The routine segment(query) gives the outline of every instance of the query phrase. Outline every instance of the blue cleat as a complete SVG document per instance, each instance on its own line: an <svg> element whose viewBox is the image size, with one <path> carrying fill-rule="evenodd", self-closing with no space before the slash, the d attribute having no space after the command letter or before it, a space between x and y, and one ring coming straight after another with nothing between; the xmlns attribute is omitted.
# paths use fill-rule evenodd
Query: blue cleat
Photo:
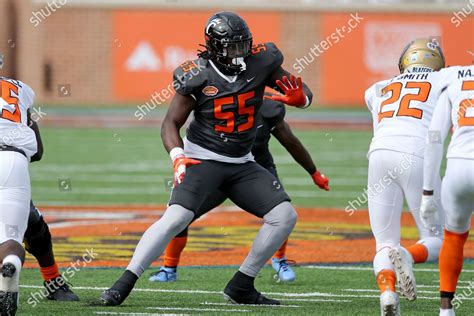
<svg viewBox="0 0 474 316"><path fill-rule="evenodd" d="M288 260L285 258L280 259L276 258L272 258L272 266L277 273L274 278L279 282L291 282L295 280L296 279L296 275L295 273L290 266L289 267Z"/></svg>
<svg viewBox="0 0 474 316"><path fill-rule="evenodd" d="M177 280L177 276L178 276L176 268L173 268L161 267L159 271L153 272L149 279L149 280L153 282L174 282Z"/></svg>

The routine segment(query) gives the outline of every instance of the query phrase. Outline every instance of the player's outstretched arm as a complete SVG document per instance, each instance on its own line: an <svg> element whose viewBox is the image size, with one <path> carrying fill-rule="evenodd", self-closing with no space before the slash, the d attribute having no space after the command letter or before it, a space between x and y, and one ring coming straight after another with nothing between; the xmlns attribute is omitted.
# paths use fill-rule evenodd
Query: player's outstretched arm
<svg viewBox="0 0 474 316"><path fill-rule="evenodd" d="M162 124L161 131L161 136L165 149L169 152L174 148L178 147L183 149L183 143L182 139L180 135L180 130L188 118L190 114L194 108L195 104L195 100L190 96L186 96L176 93L172 100Z"/></svg>
<svg viewBox="0 0 474 316"><path fill-rule="evenodd" d="M28 109L27 114L27 118L29 127L34 131L37 143L37 153L31 157L31 162L40 161L42 158L44 150L43 144L38 124L33 120L32 120L30 111Z"/></svg>
<svg viewBox="0 0 474 316"><path fill-rule="evenodd" d="M265 97L271 99L285 103L285 104L301 108L306 108L310 106L312 102L313 96L312 92L306 84L302 82L301 77L297 78L287 71L280 66L271 76L269 86L274 89L281 93L281 95L274 95L270 97Z"/></svg>
<svg viewBox="0 0 474 316"><path fill-rule="evenodd" d="M310 174L315 184L322 189L329 191L329 179L323 175L317 170L315 165L312 159L310 154L301 142L293 133L290 127L287 122L283 120L276 125L272 132L272 133L291 155L295 160L299 164Z"/></svg>

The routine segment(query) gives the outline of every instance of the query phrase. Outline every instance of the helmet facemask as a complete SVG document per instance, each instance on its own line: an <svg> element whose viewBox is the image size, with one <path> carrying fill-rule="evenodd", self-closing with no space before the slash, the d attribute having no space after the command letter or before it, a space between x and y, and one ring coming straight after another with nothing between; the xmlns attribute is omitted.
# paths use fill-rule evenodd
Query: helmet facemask
<svg viewBox="0 0 474 316"><path fill-rule="evenodd" d="M4 65L4 55L2 54L0 54L0 70L3 69Z"/></svg>
<svg viewBox="0 0 474 316"><path fill-rule="evenodd" d="M250 54L251 49L252 45L252 38L249 39L233 41L227 41L223 40L219 42L217 42L213 45L215 49L211 49L211 56L214 55L213 60L218 64L220 68L224 68L224 71L232 75L236 75L246 70L246 65L245 60Z"/></svg>

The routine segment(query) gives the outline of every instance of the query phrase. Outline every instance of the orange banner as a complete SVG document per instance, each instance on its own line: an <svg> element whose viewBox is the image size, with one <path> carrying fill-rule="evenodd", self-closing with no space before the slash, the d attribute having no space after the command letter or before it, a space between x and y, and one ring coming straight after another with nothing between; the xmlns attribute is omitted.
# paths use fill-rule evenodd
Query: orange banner
<svg viewBox="0 0 474 316"><path fill-rule="evenodd" d="M204 44L204 27L209 18L215 12L169 11L144 11L133 10L129 11L115 11L113 18L113 41L112 46L113 74L113 96L118 101L145 101L150 99L152 94L167 88L172 81L172 72L178 65L187 60L195 59L199 44ZM247 22L252 32L254 39L254 43L270 41L279 44L281 15L277 13L255 12L239 12Z"/></svg>
<svg viewBox="0 0 474 316"><path fill-rule="evenodd" d="M348 23L354 17L348 14L326 14L322 16L321 39L329 43L326 50L321 50L322 72L321 76L322 92L320 99L321 103L339 106L361 106L364 102L364 92L371 85L377 81L390 78L398 74L398 60L405 45L413 39L421 37L435 37L440 40L445 54L447 65L467 65L474 62L474 17L459 22L452 14L434 15L423 15L379 14L359 13L360 23Z"/></svg>

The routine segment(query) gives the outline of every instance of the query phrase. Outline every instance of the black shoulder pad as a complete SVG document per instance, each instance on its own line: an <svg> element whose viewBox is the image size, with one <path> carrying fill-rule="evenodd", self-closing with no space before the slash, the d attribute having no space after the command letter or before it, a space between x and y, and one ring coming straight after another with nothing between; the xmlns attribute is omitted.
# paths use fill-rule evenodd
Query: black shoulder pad
<svg viewBox="0 0 474 316"><path fill-rule="evenodd" d="M206 67L207 61L201 58L198 59L184 62L174 70L173 75L173 86L176 92L182 95L188 95L193 94L196 89L200 87L203 81L203 71Z"/></svg>
<svg viewBox="0 0 474 316"><path fill-rule="evenodd" d="M273 42L268 42L264 43L257 44L253 46L251 54L261 61L264 66L268 67L271 72L276 69L282 65L284 58L282 53Z"/></svg>

